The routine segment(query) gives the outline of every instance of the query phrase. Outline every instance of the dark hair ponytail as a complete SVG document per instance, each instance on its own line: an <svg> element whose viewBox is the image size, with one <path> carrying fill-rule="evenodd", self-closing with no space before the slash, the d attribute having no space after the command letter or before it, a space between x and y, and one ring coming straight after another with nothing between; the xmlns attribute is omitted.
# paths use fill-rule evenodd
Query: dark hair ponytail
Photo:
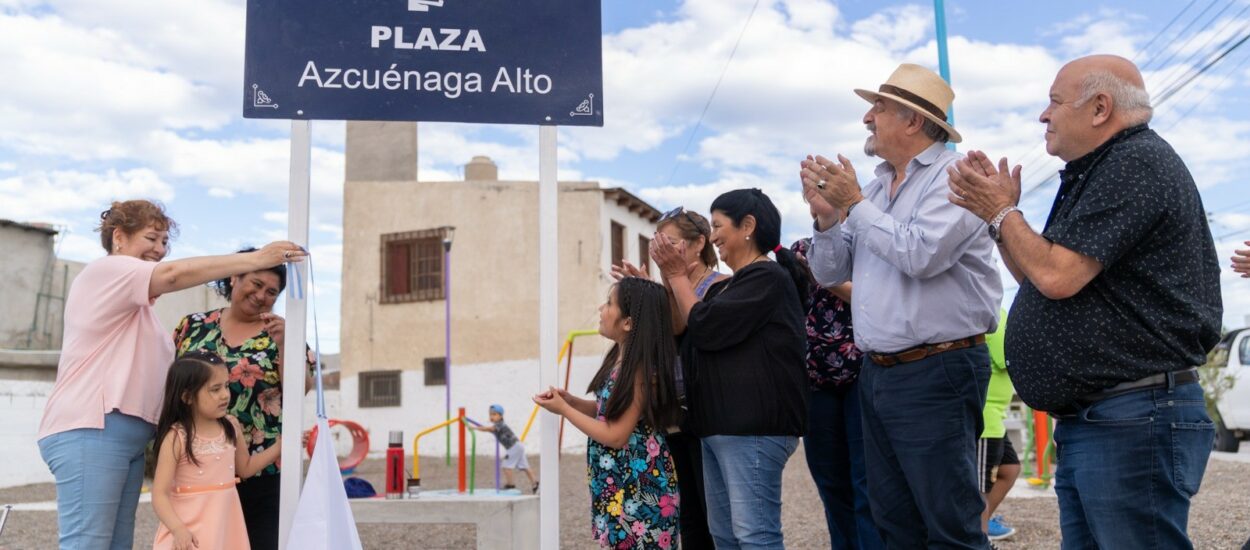
<svg viewBox="0 0 1250 550"><path fill-rule="evenodd" d="M805 306L809 300L810 288L813 281L808 270L789 249L780 246L781 226L781 215L770 199L761 190L755 188L733 190L720 195L711 205L711 211L720 211L734 223L735 227L740 227L742 220L749 214L755 219L755 229L752 234L754 246L758 247L758 253L773 252L778 264L788 272L795 285L800 302Z"/></svg>
<svg viewBox="0 0 1250 550"><path fill-rule="evenodd" d="M588 393L598 393L609 379L618 359L621 365L613 391L605 405L604 416L608 419L617 419L632 405L635 398L634 388L642 381L640 420L655 430L663 430L677 423L678 404L675 377L677 351L672 332L672 317L666 289L655 281L627 276L613 287L622 317L632 320L632 327L623 345L613 345L588 388Z"/></svg>

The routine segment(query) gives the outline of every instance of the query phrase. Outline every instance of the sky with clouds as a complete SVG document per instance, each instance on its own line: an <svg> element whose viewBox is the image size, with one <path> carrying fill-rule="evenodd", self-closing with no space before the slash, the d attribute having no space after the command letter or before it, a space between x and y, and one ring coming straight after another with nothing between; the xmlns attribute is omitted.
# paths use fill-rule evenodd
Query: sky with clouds
<svg viewBox="0 0 1250 550"><path fill-rule="evenodd" d="M64 226L60 256L85 262L103 255L92 224L112 199L144 197L163 201L183 228L170 257L223 253L285 237L289 122L242 119L238 97L243 88L244 0L159 1L0 0L0 190L0 218ZM797 162L808 154L845 154L865 177L875 163L862 155L864 103L850 89L877 87L901 61L937 68L932 2L773 0L757 0L607 0L603 3L604 127L560 129L560 179L588 179L626 188L663 210L680 204L703 212L718 193L738 187L762 187L782 209L787 239L802 237L808 226L807 209L798 192ZM1088 53L1116 53L1138 60L1154 97L1197 72L1214 50L1250 32L1250 0L1009 2L946 0L956 124L966 139L960 149L981 149L1025 164L1025 212L1036 228L1043 222L1056 186L1049 179L1062 163L1044 154L1038 117L1054 74L1065 61ZM1233 248L1250 235L1250 50L1249 45L1236 50L1158 107L1153 126L1181 152L1202 192L1224 267ZM321 342L329 352L338 348L344 123L313 122L311 244L317 276ZM431 123L420 125L420 179L459 179L462 164L482 153L496 159L503 179L537 180L537 130L532 127ZM1250 282L1224 270L1225 324L1242 327L1250 314ZM695 125L739 35L742 41L700 126Z"/></svg>

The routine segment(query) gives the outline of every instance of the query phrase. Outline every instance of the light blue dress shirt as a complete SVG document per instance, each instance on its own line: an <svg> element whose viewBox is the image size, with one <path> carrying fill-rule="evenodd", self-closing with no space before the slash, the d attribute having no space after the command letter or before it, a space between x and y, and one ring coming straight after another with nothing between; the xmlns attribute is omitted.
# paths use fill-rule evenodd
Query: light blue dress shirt
<svg viewBox="0 0 1250 550"><path fill-rule="evenodd" d="M888 193L895 174L891 165L885 161L876 167L876 177L863 190L864 200L854 207L848 219L826 231L815 231L809 258L813 274L822 286L837 285L851 279L854 283L852 313L857 347L867 352L893 353L924 344L944 342L992 332L996 329L1003 289L985 222L964 209L949 202L946 168L962 157L937 142L912 159L906 167L906 176L893 200Z"/></svg>

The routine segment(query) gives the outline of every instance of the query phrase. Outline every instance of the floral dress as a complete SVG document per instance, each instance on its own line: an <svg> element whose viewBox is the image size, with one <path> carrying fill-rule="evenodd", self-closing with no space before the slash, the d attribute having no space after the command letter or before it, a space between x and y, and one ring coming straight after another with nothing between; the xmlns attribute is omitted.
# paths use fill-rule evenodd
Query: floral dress
<svg viewBox="0 0 1250 550"><path fill-rule="evenodd" d="M679 495L675 470L664 435L640 422L631 434L627 444L623 449L613 449L588 438L588 473L592 507L592 534L601 547L618 549L649 548L669 549L677 547ZM604 412L619 372L617 367L597 394L597 419L605 421Z"/></svg>
<svg viewBox="0 0 1250 550"><path fill-rule="evenodd" d="M239 420L250 454L259 453L273 444L281 433L282 389L278 368L279 348L265 330L236 346L230 346L225 342L220 325L222 309L185 316L173 331L177 357L192 351L211 352L220 356L229 370L229 387L231 395L228 412ZM256 476L273 475L280 472L276 464L270 464Z"/></svg>
<svg viewBox="0 0 1250 550"><path fill-rule="evenodd" d="M855 346L851 310L848 304L828 290L813 283L810 290L811 301L806 313L807 348L806 365L809 383L813 389L830 390L844 388L857 380L862 364L862 352ZM811 238L803 238L790 245L792 251L806 258L811 245Z"/></svg>

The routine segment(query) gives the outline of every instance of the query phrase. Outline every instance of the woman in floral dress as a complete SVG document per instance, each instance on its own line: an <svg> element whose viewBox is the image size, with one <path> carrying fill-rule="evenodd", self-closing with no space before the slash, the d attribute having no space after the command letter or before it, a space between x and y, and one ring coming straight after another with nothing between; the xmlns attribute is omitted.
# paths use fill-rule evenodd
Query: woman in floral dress
<svg viewBox="0 0 1250 550"><path fill-rule="evenodd" d="M535 402L549 411L567 417L572 424L588 435L588 473L592 507L592 535L601 547L617 549L646 548L670 549L678 546L679 496L675 470L662 427L673 425L678 406L673 369L676 357L667 292L659 283L628 276L611 289L607 303L600 307L600 333L615 342L588 390L596 395L596 400L582 399L554 387L534 397Z"/></svg>
<svg viewBox="0 0 1250 550"><path fill-rule="evenodd" d="M174 341L178 357L192 351L211 352L220 356L229 370L229 387L231 396L228 413L238 419L250 454L256 454L273 445L281 433L284 320L270 311L286 284L286 270L282 264L275 267L219 280L217 284L218 292L231 303L229 307L190 315L183 318L175 329ZM271 464L238 486L249 537L253 550L276 549L279 516L280 477L278 465Z"/></svg>

